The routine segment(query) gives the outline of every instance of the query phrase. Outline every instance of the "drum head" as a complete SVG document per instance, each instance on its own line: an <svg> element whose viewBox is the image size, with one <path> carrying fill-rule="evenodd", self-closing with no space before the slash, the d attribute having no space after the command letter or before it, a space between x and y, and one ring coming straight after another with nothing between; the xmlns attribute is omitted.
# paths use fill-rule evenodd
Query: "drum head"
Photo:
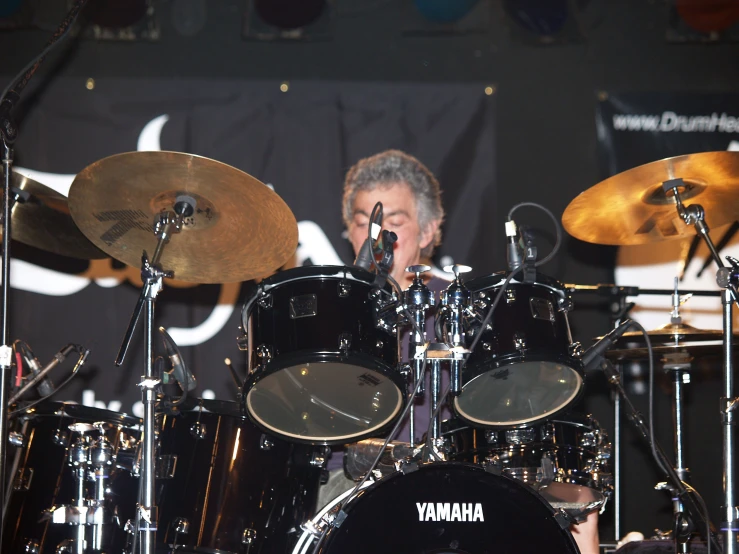
<svg viewBox="0 0 739 554"><path fill-rule="evenodd" d="M582 390L582 378L576 370L563 364L550 361L520 361L491 369L482 373L464 385L460 396L455 398L454 405L456 412L464 419L474 424L495 427L507 427L527 425L555 414L569 405Z"/></svg>
<svg viewBox="0 0 739 554"><path fill-rule="evenodd" d="M251 417L260 426L285 438L318 444L348 443L378 433L395 419L404 404L401 390L392 377L391 371L368 359L365 363L356 357L350 360L326 358L294 364L271 372L251 387L246 396L246 406Z"/></svg>
<svg viewBox="0 0 739 554"><path fill-rule="evenodd" d="M533 491L509 478L491 474L476 466L458 463L427 464L413 473L393 475L369 487L344 508L347 516L340 526L331 528L318 551L324 554L352 553L453 554L542 554L576 554L578 550L568 530L563 528L555 518L553 510Z"/></svg>

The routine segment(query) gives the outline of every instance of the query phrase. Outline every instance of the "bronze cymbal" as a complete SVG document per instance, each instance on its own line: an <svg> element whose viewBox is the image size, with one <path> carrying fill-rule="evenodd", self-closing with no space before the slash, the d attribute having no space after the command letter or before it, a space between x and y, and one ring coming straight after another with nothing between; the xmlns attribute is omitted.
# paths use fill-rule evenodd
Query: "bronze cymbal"
<svg viewBox="0 0 739 554"><path fill-rule="evenodd" d="M697 328L684 323L674 324L669 323L648 332L654 356L683 352L696 356L720 355L722 353L723 337L722 330L706 330ZM606 351L606 357L612 360L625 360L648 359L648 352L644 335L639 331L630 331L623 334L621 338L616 342L616 348ZM734 343L739 345L739 335L734 334Z"/></svg>
<svg viewBox="0 0 739 554"><path fill-rule="evenodd" d="M173 210L176 197L182 193L196 200L195 214L185 219L181 232L174 234L164 248L160 264L162 269L174 271L175 279L198 283L227 283L267 276L284 264L296 250L298 239L297 222L290 209L278 195L260 181L233 167L211 159L185 153L152 151L123 153L102 159L83 169L76 177L70 189L69 202L72 217L84 234L97 246L112 257L134 267L140 267L142 252L153 255L157 242L153 229L155 218L160 213Z"/></svg>
<svg viewBox="0 0 739 554"><path fill-rule="evenodd" d="M570 235L587 242L608 245L635 245L687 237L695 234L694 226L684 224L678 214L672 194L666 195L662 188L662 182L681 177L686 185L679 190L684 205L699 204L705 209L705 221L710 229L739 219L739 152L722 151L684 155L664 159L636 167L613 176L584 191L569 204L562 217L563 226Z"/></svg>
<svg viewBox="0 0 739 554"><path fill-rule="evenodd" d="M106 254L91 243L75 224L70 213L67 198L61 194L17 172L12 172L11 187L27 192L30 196L25 200L15 201L11 213L11 238L20 242L52 253L80 259L98 259L107 258ZM0 178L4 178L4 173L0 167ZM2 188L0 188L0 199L2 199Z"/></svg>

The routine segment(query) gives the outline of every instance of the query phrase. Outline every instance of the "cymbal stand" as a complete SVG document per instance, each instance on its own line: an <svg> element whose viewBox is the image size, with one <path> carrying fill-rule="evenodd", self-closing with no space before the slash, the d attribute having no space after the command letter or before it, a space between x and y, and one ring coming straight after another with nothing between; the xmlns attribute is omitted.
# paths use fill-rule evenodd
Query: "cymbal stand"
<svg viewBox="0 0 739 554"><path fill-rule="evenodd" d="M415 265L407 267L405 271L416 274L410 287L403 292L403 305L413 318L413 327L410 333L409 347L413 360L413 371L412 390L416 391L419 398L425 393L423 381L419 385L418 381L426 378L422 373L424 365L424 358L426 347L426 334L425 327L426 311L434 307L434 295L428 288L423 281L421 274L430 270L430 266L424 265ZM409 414L410 444L412 448L415 444L415 397L408 399L411 404Z"/></svg>
<svg viewBox="0 0 739 554"><path fill-rule="evenodd" d="M153 362L154 311L156 298L162 287L162 278L173 277L173 272L163 270L158 266L164 249L173 234L181 230L183 219L191 215L195 208L195 200L188 196L177 196L173 212L160 213L154 225L154 232L158 240L151 262L143 251L141 273L143 284L142 290L130 321L127 331L115 362L118 367L122 364L130 343L144 304L146 305L146 315L144 323L145 347L145 373L140 384L144 407L143 453L141 463L138 501L135 533L141 540L141 554L154 554L156 543L156 531L158 516L155 500L155 488L156 472L154 442L156 389L161 380L154 376Z"/></svg>
<svg viewBox="0 0 739 554"><path fill-rule="evenodd" d="M739 521L735 490L734 454L735 450L734 411L739 401L734 395L732 339L733 335L733 304L739 297L737 286L739 282L739 267L733 264L733 270L725 267L709 235L709 229L705 222L705 213L703 207L697 204L684 206L680 197L680 190L686 189L682 178L676 178L663 182L662 187L666 195L671 193L675 200L677 212L686 225L693 225L698 235L704 240L718 269L716 282L724 289L722 295L723 317L723 371L724 395L721 399L721 410L723 430L723 485L724 491L721 528L724 540L724 554L738 554L737 539L739 529Z"/></svg>

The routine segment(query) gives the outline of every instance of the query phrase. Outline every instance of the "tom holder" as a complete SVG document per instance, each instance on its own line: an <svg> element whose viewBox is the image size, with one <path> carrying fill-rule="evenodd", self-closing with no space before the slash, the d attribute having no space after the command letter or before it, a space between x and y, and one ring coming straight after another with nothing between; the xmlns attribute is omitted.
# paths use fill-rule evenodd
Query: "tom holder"
<svg viewBox="0 0 739 554"><path fill-rule="evenodd" d="M135 532L140 543L140 554L155 554L158 515L155 500L155 446L154 442L155 420L156 390L161 380L154 375L154 317L156 297L162 288L163 277L174 277L173 272L162 269L159 264L165 247L173 235L181 231L184 218L194 214L195 200L188 196L177 196L173 212L160 213L154 223L154 233L157 238L157 245L150 261L145 250L142 255L141 275L143 283L143 287L130 321L127 331L115 362L118 367L122 364L144 305L147 307L144 323L145 349L145 372L139 385L141 389L144 408L143 449L139 486L139 503L137 507L136 527Z"/></svg>
<svg viewBox="0 0 739 554"><path fill-rule="evenodd" d="M737 540L739 529L739 515L736 501L734 459L735 448L734 413L738 400L735 396L733 378L733 354L732 349L733 327L733 305L739 298L736 279L726 278L726 269L710 236L710 231L705 221L705 210L697 203L685 207L680 196L680 190L686 188L682 178L674 178L662 183L662 188L666 195L673 194L678 214L686 225L693 225L697 233L706 244L717 267L717 282L722 289L723 325L723 394L720 403L723 430L723 505L721 509L724 518L720 526L722 534L725 554L738 554Z"/></svg>

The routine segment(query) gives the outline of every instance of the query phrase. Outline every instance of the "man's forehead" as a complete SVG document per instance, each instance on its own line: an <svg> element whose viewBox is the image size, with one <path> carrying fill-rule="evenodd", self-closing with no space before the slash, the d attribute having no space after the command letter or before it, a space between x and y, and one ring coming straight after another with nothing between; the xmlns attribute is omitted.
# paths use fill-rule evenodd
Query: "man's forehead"
<svg viewBox="0 0 739 554"><path fill-rule="evenodd" d="M352 208L353 214L363 214L368 215L378 201L383 202L383 211L385 217L395 214L403 214L410 215L416 211L415 198L409 185L402 181L395 183L385 183L377 185L373 189L359 191L355 196Z"/></svg>

